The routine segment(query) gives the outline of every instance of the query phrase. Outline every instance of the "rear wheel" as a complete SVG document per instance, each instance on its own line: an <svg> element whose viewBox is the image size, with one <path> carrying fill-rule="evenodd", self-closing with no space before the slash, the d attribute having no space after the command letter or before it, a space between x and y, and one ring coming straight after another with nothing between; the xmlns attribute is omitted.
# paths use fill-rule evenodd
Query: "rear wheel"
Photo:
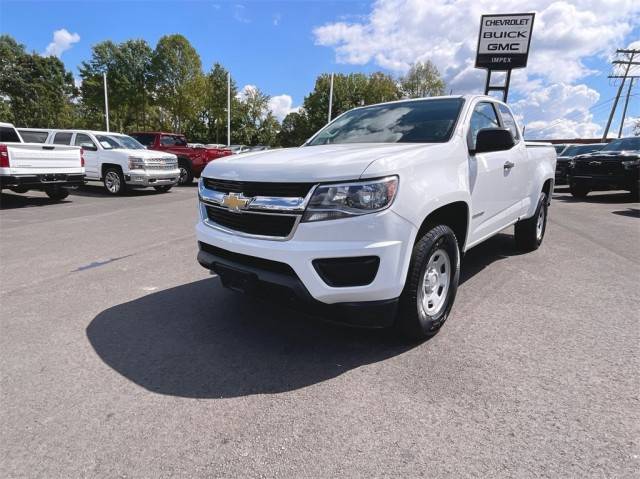
<svg viewBox="0 0 640 479"><path fill-rule="evenodd" d="M542 192L539 199L535 214L529 219L519 221L515 226L515 240L518 248L525 251L533 251L539 248L543 240L546 229L548 208L547 201L547 197L546 193Z"/></svg>
<svg viewBox="0 0 640 479"><path fill-rule="evenodd" d="M415 340L421 340L434 336L446 320L453 305L457 290L460 272L460 255L457 240L453 231L447 225L436 225L431 228L419 239L414 247L406 283L400 299L400 313L396 321L396 326L406 336Z"/></svg>
<svg viewBox="0 0 640 479"><path fill-rule="evenodd" d="M109 168L105 171L103 181L105 188L107 192L113 195L123 195L126 191L126 185L123 174L120 169L114 168Z"/></svg>
<svg viewBox="0 0 640 479"><path fill-rule="evenodd" d="M59 187L50 187L45 190L45 192L49 198L59 201L64 199L68 197L69 193L67 189Z"/></svg>
<svg viewBox="0 0 640 479"><path fill-rule="evenodd" d="M570 185L570 191L573 197L578 198L584 198L589 194L590 190L589 186L583 183L579 182L572 182Z"/></svg>
<svg viewBox="0 0 640 479"><path fill-rule="evenodd" d="M164 193L165 193L171 190L172 186L170 185L164 185L162 186L155 186L154 189L159 192Z"/></svg>
<svg viewBox="0 0 640 479"><path fill-rule="evenodd" d="M192 183L194 176L191 170L189 163L185 160L179 160L179 166L180 174L178 184L181 185L188 185Z"/></svg>

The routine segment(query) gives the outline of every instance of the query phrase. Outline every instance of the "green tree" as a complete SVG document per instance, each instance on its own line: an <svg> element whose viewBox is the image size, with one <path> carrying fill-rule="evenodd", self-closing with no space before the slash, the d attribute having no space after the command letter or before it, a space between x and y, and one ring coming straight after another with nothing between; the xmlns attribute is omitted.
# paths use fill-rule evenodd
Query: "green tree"
<svg viewBox="0 0 640 479"><path fill-rule="evenodd" d="M269 103L270 97L255 87L249 87L244 90L235 110L236 114L232 117L232 141L235 142L249 145L266 144L270 145L275 143L280 126L277 120L273 114L269 109ZM233 125L234 117L238 121Z"/></svg>
<svg viewBox="0 0 640 479"><path fill-rule="evenodd" d="M203 110L202 103L202 92L205 87L205 80L201 70L201 61L197 52L184 36L177 34L162 37L159 41L153 54L152 63L152 69L157 103L161 110L161 121L175 131L181 131L187 121Z"/></svg>
<svg viewBox="0 0 640 479"><path fill-rule="evenodd" d="M206 124L208 140L215 143L226 143L227 139L227 79L228 71L219 63L215 63L213 67L206 77L206 91L204 92L205 110L204 120ZM231 77L231 106L232 114L237 116L239 101L236 97L237 95L237 87L235 81Z"/></svg>
<svg viewBox="0 0 640 479"><path fill-rule="evenodd" d="M1 101L0 118L10 120L19 126L40 127L63 127L72 126L67 123L70 103L77 94L72 74L66 70L62 62L57 57L44 57L34 53L28 54L23 46L7 35L1 35L0 40L0 97Z"/></svg>
<svg viewBox="0 0 640 479"><path fill-rule="evenodd" d="M410 98L418 98L432 96L444 95L445 91L445 82L441 77L437 67L430 61L424 62L420 62L414 63L409 70L400 80L401 88L403 96Z"/></svg>
<svg viewBox="0 0 640 479"><path fill-rule="evenodd" d="M313 133L310 129L308 116L305 110L302 109L298 112L293 112L288 114L283 120L278 136L277 142L284 147L292 147L301 146Z"/></svg>
<svg viewBox="0 0 640 479"><path fill-rule="evenodd" d="M86 122L96 128L104 128L104 102L103 73L107 73L107 82L109 99L110 121L114 128L123 131L130 129L145 129L151 124L153 92L151 65L152 50L145 40L129 40L118 45L110 41L101 42L93 47L91 60L82 63L80 69L83 111Z"/></svg>
<svg viewBox="0 0 640 479"><path fill-rule="evenodd" d="M377 72L370 75L359 73L334 75L334 83L332 109L332 119L355 107L387 101L392 101L401 98L401 92L396 83L391 76ZM314 89L304 100L303 105L307 120L302 122L300 117L293 117L297 124L306 127L304 134L294 134L293 137L310 136L326 124L329 102L330 74L322 74L317 77Z"/></svg>

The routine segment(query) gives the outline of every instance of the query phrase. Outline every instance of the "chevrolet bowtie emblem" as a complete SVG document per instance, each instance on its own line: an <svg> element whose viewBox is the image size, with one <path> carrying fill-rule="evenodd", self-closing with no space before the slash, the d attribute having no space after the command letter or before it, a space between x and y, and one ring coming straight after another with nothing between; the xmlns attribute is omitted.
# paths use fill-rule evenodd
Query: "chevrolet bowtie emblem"
<svg viewBox="0 0 640 479"><path fill-rule="evenodd" d="M222 201L222 205L228 208L233 211L237 212L243 209L246 209L250 202L251 202L252 198L248 198L244 197L241 193L230 193L223 196Z"/></svg>

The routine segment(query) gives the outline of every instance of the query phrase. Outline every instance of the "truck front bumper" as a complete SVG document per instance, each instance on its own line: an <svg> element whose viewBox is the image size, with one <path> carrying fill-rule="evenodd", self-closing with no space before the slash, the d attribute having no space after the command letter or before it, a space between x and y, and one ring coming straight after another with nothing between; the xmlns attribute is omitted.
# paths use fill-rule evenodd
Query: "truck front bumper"
<svg viewBox="0 0 640 479"><path fill-rule="evenodd" d="M0 176L0 187L5 188L14 188L19 187L31 189L45 189L49 187L74 187L83 185L85 183L84 174L50 173L52 174L18 175L4 175Z"/></svg>
<svg viewBox="0 0 640 479"><path fill-rule="evenodd" d="M217 273L225 286L259 295L285 297L292 306L305 305L319 315L358 326L388 326L392 320L398 299L403 290L411 253L417 230L411 223L389 209L379 213L353 218L299 224L292 238L285 241L277 241L245 237L213 228L202 221L198 223L196 230L199 247L198 260L202 266ZM315 260L333 261L347 259L356 263L365 258L378 258L372 280L366 284L355 286L332 286ZM344 266L344 277L351 275L353 266ZM332 275L341 274L340 264Z"/></svg>
<svg viewBox="0 0 640 479"><path fill-rule="evenodd" d="M156 171L152 170L132 170L125 175L125 181L129 186L134 187L170 186L177 184L180 176L180 170L176 168L169 170L160 170Z"/></svg>

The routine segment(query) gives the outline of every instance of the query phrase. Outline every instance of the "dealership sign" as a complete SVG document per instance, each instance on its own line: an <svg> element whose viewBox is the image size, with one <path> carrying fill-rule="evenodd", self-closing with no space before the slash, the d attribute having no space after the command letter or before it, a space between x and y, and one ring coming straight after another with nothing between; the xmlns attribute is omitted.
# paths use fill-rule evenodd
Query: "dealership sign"
<svg viewBox="0 0 640 479"><path fill-rule="evenodd" d="M530 12L525 14L482 15L481 22L475 67L493 70L507 70L526 67L535 14Z"/></svg>

